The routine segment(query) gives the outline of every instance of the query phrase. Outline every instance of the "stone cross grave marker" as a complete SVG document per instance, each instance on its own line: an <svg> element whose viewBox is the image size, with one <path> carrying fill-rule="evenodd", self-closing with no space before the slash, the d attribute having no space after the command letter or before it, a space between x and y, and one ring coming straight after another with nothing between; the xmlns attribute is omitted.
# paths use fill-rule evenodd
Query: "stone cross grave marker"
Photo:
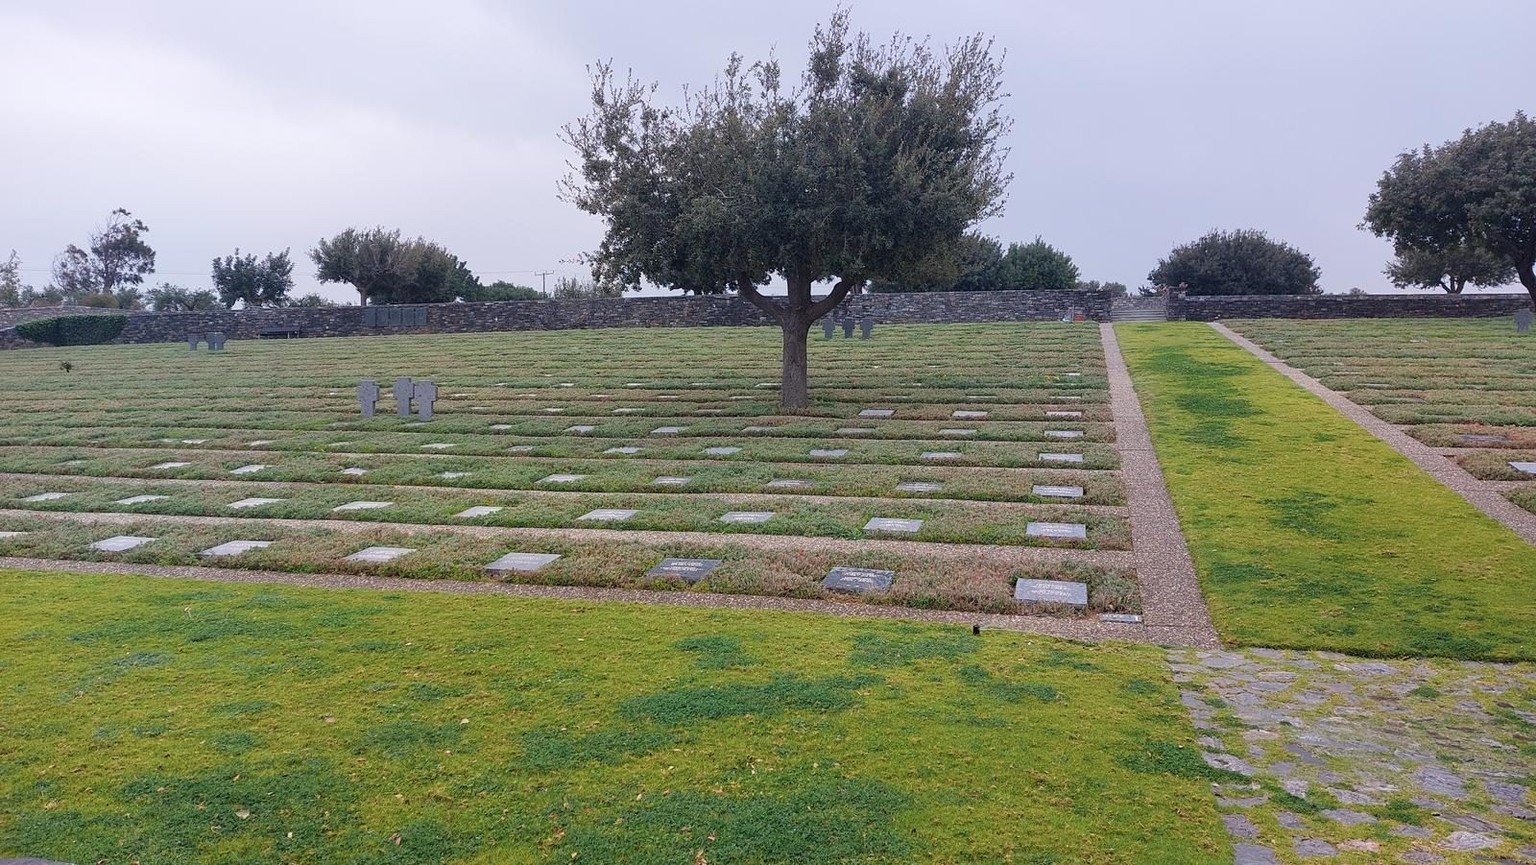
<svg viewBox="0 0 1536 865"><path fill-rule="evenodd" d="M882 593L889 590L894 580L894 572L886 570L840 566L831 569L822 582L822 587L831 591L852 594Z"/></svg>
<svg viewBox="0 0 1536 865"><path fill-rule="evenodd" d="M822 325L825 339L832 339L834 336L836 325L834 321L830 318L824 318L822 321Z"/></svg>
<svg viewBox="0 0 1536 865"><path fill-rule="evenodd" d="M187 339L189 348L189 350L195 352L202 338L201 334L194 333L188 335Z"/></svg>
<svg viewBox="0 0 1536 865"><path fill-rule="evenodd" d="M392 393L396 402L397 415L401 417L410 417L412 409L411 403L414 393L412 378L403 376L396 379L392 388Z"/></svg>
<svg viewBox="0 0 1536 865"><path fill-rule="evenodd" d="M1530 332L1534 320L1536 320L1536 313L1530 308L1523 308L1515 313L1515 325L1517 333L1524 334Z"/></svg>
<svg viewBox="0 0 1536 865"><path fill-rule="evenodd" d="M847 318L842 323L844 338L852 338L855 325L853 318Z"/></svg>
<svg viewBox="0 0 1536 865"><path fill-rule="evenodd" d="M705 577L722 563L723 560L671 558L664 558L655 566L646 572L647 577L675 577L690 585L694 584Z"/></svg>
<svg viewBox="0 0 1536 865"><path fill-rule="evenodd" d="M431 380L421 380L414 383L412 390L412 395L417 402L420 421L432 420L435 402L438 397L438 388Z"/></svg>
<svg viewBox="0 0 1536 865"><path fill-rule="evenodd" d="M362 416L370 418L374 416L380 395L380 389L376 380L366 379L357 384L356 391L361 410Z"/></svg>
<svg viewBox="0 0 1536 865"><path fill-rule="evenodd" d="M867 340L872 337L874 326L874 320L868 316L860 320L859 325L861 332L861 338Z"/></svg>
<svg viewBox="0 0 1536 865"><path fill-rule="evenodd" d="M1015 599L1023 603L1067 606L1079 609L1086 607L1088 600L1087 587L1085 583L1052 580L1018 579L1015 588Z"/></svg>
<svg viewBox="0 0 1536 865"><path fill-rule="evenodd" d="M209 332L206 337L210 351L220 351L224 349L227 337L223 332Z"/></svg>

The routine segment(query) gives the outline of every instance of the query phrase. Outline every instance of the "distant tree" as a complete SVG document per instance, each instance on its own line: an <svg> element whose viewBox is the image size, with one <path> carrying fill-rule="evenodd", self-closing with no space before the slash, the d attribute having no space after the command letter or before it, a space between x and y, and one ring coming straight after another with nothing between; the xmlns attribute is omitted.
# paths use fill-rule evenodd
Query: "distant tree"
<svg viewBox="0 0 1536 865"><path fill-rule="evenodd" d="M484 289L479 278L472 272L464 261L455 258L455 266L449 277L449 289L450 299L467 300Z"/></svg>
<svg viewBox="0 0 1536 865"><path fill-rule="evenodd" d="M290 299L285 306L301 308L322 308L335 307L339 305L317 293L312 293Z"/></svg>
<svg viewBox="0 0 1536 865"><path fill-rule="evenodd" d="M997 239L974 232L966 232L955 243L942 246L913 267L904 282L872 281L869 286L871 293L886 293L944 291L974 291L987 289L1004 254L1001 244Z"/></svg>
<svg viewBox="0 0 1536 865"><path fill-rule="evenodd" d="M809 63L798 87L786 89L774 59L746 67L738 55L729 60L722 79L690 93L678 109L652 105L655 85L617 80L609 63L595 67L591 114L564 129L564 139L577 150L577 171L564 182L563 198L607 220L607 233L591 261L599 284L612 280L636 290L645 282L697 295L735 292L767 314L783 331L781 404L788 409L808 406L807 337L810 326L868 281L907 283L920 262L959 239L968 227L999 212L1006 182L1000 141L1010 126L999 110L1001 69L986 38L972 37L936 56L927 44L900 37L877 48L866 35L850 36L846 11L838 11L811 41ZM783 299L766 297L758 290L777 275L787 286ZM812 287L819 282L832 284L824 297L813 299Z"/></svg>
<svg viewBox="0 0 1536 865"><path fill-rule="evenodd" d="M1183 286L1189 295L1293 295L1322 293L1318 285L1320 273L1312 258L1289 244L1271 239L1261 230L1236 230L1231 232L1213 231L1193 242L1178 246L1149 273L1148 279L1155 286Z"/></svg>
<svg viewBox="0 0 1536 865"><path fill-rule="evenodd" d="M243 302L247 308L276 307L284 304L293 285L292 274L293 265L286 249L281 253L270 253L260 259L254 254L241 254L238 247L232 255L214 259L212 263L212 281L221 305L232 309L236 303Z"/></svg>
<svg viewBox="0 0 1536 865"><path fill-rule="evenodd" d="M192 311L203 311L217 309L220 305L220 298L212 290L194 290L168 283L163 284L148 291L147 298L150 309L157 312Z"/></svg>
<svg viewBox="0 0 1536 865"><path fill-rule="evenodd" d="M359 292L359 305L365 305L378 296L391 296L414 277L416 248L412 241L402 239L398 230L386 231L381 227L363 231L351 227L329 239L322 239L309 254L317 267L316 277L322 282L337 282L350 284Z"/></svg>
<svg viewBox="0 0 1536 865"><path fill-rule="evenodd" d="M1116 297L1126 297L1129 293L1129 289L1125 284L1113 281L1105 282L1094 280L1080 281L1074 287L1080 290L1105 291Z"/></svg>
<svg viewBox="0 0 1536 865"><path fill-rule="evenodd" d="M22 305L22 292L28 288L22 284L20 273L21 260L13 249L6 260L0 262L0 306L15 307Z"/></svg>
<svg viewBox="0 0 1536 865"><path fill-rule="evenodd" d="M117 308L127 310L139 310L145 307L145 298L143 290L136 286L121 286L111 294Z"/></svg>
<svg viewBox="0 0 1536 865"><path fill-rule="evenodd" d="M1029 244L1011 243L991 275L991 288L1007 290L1067 290L1075 287L1080 273L1070 256L1047 243L1038 236Z"/></svg>
<svg viewBox="0 0 1536 865"><path fill-rule="evenodd" d="M1487 287L1505 285L1515 281L1516 273L1513 265L1470 241L1463 241L1437 250L1400 248L1395 260L1389 263L1384 272L1398 288L1440 289L1451 294L1461 294L1467 284Z"/></svg>
<svg viewBox="0 0 1536 865"><path fill-rule="evenodd" d="M120 208L112 211L102 229L91 235L86 249L71 244L55 258L53 265L54 283L66 298L79 298L89 295L116 295L120 290L142 284L144 277L154 271L155 253L141 237L149 230L142 220L134 219L128 210Z"/></svg>
<svg viewBox="0 0 1536 865"><path fill-rule="evenodd" d="M584 278L567 276L558 277L549 295L555 299L571 299L613 297L621 297L625 289L621 283L610 281L603 282L591 277Z"/></svg>
<svg viewBox="0 0 1536 865"><path fill-rule="evenodd" d="M396 283L384 286L370 296L370 301L377 304L442 303L456 299L463 263L440 245L417 238L407 242L406 278Z"/></svg>
<svg viewBox="0 0 1536 865"><path fill-rule="evenodd" d="M1399 257L1418 254L1450 258L1456 250L1475 249L1509 265L1536 304L1536 121L1519 111L1509 123L1494 122L1465 132L1460 139L1400 155L1394 165L1381 176L1376 192L1371 195L1363 226L1377 235L1390 238Z"/></svg>
<svg viewBox="0 0 1536 865"><path fill-rule="evenodd" d="M22 287L20 301L21 306L28 307L58 306L64 304L65 298L62 290L53 285L48 285L41 289L35 289L30 286Z"/></svg>
<svg viewBox="0 0 1536 865"><path fill-rule="evenodd" d="M459 298L467 302L479 302L544 299L544 295L537 289L504 281L497 281L487 285L477 286L470 290L462 291Z"/></svg>

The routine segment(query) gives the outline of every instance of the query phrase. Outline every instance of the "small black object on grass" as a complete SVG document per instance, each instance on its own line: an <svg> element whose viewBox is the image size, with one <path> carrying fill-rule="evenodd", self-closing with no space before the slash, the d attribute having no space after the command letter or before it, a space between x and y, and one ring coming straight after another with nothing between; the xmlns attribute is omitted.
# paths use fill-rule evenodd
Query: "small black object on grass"
<svg viewBox="0 0 1536 865"><path fill-rule="evenodd" d="M981 631L981 627L980 624L973 624L972 631L973 635L979 635Z"/></svg>
<svg viewBox="0 0 1536 865"><path fill-rule="evenodd" d="M67 373L71 372L73 368L73 364L67 360L60 363L60 368Z"/></svg>

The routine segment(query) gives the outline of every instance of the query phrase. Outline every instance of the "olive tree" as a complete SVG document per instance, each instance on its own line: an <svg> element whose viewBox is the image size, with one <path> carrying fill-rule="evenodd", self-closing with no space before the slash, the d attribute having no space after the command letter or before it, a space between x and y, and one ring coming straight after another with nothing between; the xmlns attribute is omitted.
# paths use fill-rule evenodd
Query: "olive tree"
<svg viewBox="0 0 1536 865"><path fill-rule="evenodd" d="M53 262L53 277L55 285L71 298L89 295L115 296L142 283L145 276L154 271L156 253L141 236L149 231L143 220L134 218L128 210L120 208L112 211L102 229L91 235L85 250L71 243Z"/></svg>
<svg viewBox="0 0 1536 865"><path fill-rule="evenodd" d="M563 129L578 159L562 185L563 198L607 221L606 235L588 259L597 281L638 289L646 282L694 294L735 293L760 309L782 328L782 405L790 409L808 405L807 334L810 326L868 281L902 282L936 251L959 241L968 226L1000 212L1005 185L1003 136L1011 123L1000 111L1001 66L987 38L973 36L937 54L925 43L902 37L877 45L866 35L850 35L847 13L839 11L811 40L809 63L797 86L787 86L775 59L748 65L733 55L719 79L686 95L677 108L654 105L655 85L616 77L610 64L594 66L591 113ZM762 292L776 278L786 286L782 299ZM811 291L819 283L831 285L819 299Z"/></svg>
<svg viewBox="0 0 1536 865"><path fill-rule="evenodd" d="M1273 240L1260 230L1211 231L1193 242L1175 247L1147 276L1153 286L1185 286L1189 295L1294 295L1319 293L1320 272L1311 257L1288 243Z"/></svg>
<svg viewBox="0 0 1536 865"><path fill-rule="evenodd" d="M1378 182L1377 191L1371 195L1363 226L1377 235L1391 239L1399 256L1417 254L1445 257L1456 249L1478 249L1510 267L1536 303L1536 121L1519 111L1509 123L1494 122L1464 133L1460 139L1402 154Z"/></svg>

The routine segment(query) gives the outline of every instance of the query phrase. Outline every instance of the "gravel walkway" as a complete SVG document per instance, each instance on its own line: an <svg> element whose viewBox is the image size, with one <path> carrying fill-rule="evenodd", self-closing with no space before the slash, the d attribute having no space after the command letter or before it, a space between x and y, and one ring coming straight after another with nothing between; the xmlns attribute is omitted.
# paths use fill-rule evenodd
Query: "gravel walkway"
<svg viewBox="0 0 1536 865"><path fill-rule="evenodd" d="M849 617L904 620L1040 634L1059 638L1090 641L1111 640L1168 645L1164 634L1155 629L1079 619L1004 615L928 610L863 603L713 593L702 591L658 591L447 580L423 580L336 574L312 574L186 566L170 566L0 557L0 568L112 575L116 574L254 584L277 584L322 589L436 593L463 595L553 599L566 601L639 603L682 607L811 613Z"/></svg>
<svg viewBox="0 0 1536 865"><path fill-rule="evenodd" d="M1530 828L1536 817L1531 751L1536 720L1536 666L1423 660L1376 661L1329 653L1254 649L1242 651L1171 650L1168 656L1185 705L1198 731L1203 758L1210 767L1235 773L1213 785L1223 821L1234 841L1236 865L1269 865L1338 856L1349 862L1458 863L1536 863L1536 845Z"/></svg>
<svg viewBox="0 0 1536 865"><path fill-rule="evenodd" d="M1184 538L1165 485L1142 411L1111 324L1099 325L1107 367L1122 478L1129 504L1133 551L1141 592L1145 623L1148 628L1179 635L1179 643L1213 647L1220 644L1201 593Z"/></svg>
<svg viewBox="0 0 1536 865"><path fill-rule="evenodd" d="M1255 343L1220 323L1211 323L1211 327L1303 388L1317 396L1376 437L1390 446L1488 516L1509 528L1529 543L1536 544L1536 515L1514 504L1501 494L1509 488L1507 482L1494 482L1477 479L1450 460L1437 453L1435 448L1418 441L1305 373L1289 365Z"/></svg>

